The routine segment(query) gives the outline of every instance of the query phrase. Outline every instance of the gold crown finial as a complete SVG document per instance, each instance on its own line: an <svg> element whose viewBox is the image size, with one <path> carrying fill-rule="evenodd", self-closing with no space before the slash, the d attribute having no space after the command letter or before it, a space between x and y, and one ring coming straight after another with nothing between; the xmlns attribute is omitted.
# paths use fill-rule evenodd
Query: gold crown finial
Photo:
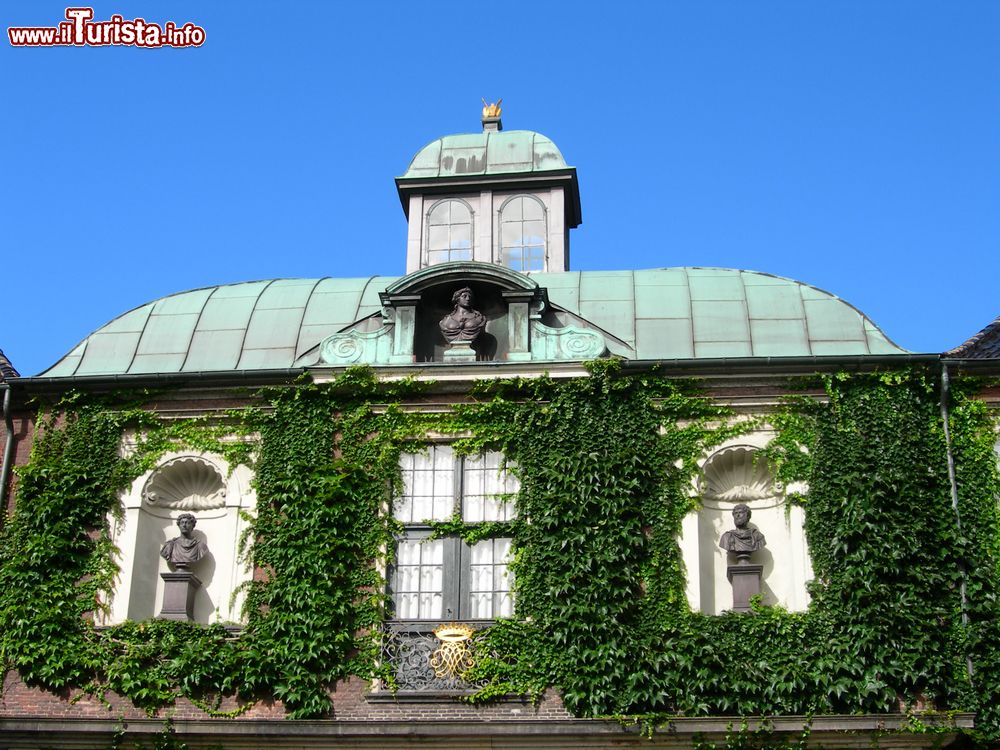
<svg viewBox="0 0 1000 750"><path fill-rule="evenodd" d="M500 99L495 103L489 103L483 98L483 103L482 118L491 118L500 117L501 113L501 107L502 99Z"/></svg>
<svg viewBox="0 0 1000 750"><path fill-rule="evenodd" d="M431 632L442 642L458 642L470 639L475 633L474 629L465 624L457 623L449 623L440 625Z"/></svg>

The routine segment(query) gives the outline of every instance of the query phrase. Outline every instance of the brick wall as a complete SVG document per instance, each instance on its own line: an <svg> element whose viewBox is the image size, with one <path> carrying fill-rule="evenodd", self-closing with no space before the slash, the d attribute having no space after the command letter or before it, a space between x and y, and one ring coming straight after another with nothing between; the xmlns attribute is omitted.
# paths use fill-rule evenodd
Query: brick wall
<svg viewBox="0 0 1000 750"><path fill-rule="evenodd" d="M16 475L12 468L27 463L30 455L32 440L34 432L34 418L32 414L24 412L13 415L13 440L14 444L13 463L7 487L5 512L8 516L13 510L14 498L16 491ZM5 425L0 420L0 458L6 449L7 433Z"/></svg>
<svg viewBox="0 0 1000 750"><path fill-rule="evenodd" d="M333 706L329 718L346 721L388 722L411 721L445 721L478 722L534 720L569 720L573 719L557 695L550 691L535 705L519 699L506 699L479 706L468 705L455 698L428 698L418 699L402 696L397 700L381 694L374 700L369 698L370 683L353 677L339 684L331 693ZM148 715L117 695L107 694L106 703L77 691L54 693L27 686L15 672L6 676L0 698L0 717L43 717L65 719L143 719ZM239 716L239 720L282 719L286 715L281 701L260 701ZM186 700L181 700L176 705L162 710L157 716L181 719L205 719L206 713ZM236 701L227 698L219 707L219 711L229 711L239 707Z"/></svg>

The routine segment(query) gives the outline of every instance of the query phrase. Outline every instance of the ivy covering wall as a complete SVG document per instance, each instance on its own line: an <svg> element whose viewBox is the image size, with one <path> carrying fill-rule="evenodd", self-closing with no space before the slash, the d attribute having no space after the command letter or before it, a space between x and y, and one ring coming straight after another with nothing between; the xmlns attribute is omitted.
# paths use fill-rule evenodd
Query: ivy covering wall
<svg viewBox="0 0 1000 750"><path fill-rule="evenodd" d="M321 717L330 710L329 687L349 675L392 678L376 659L385 588L380 572L397 530L385 505L398 479L398 457L430 430L457 434L457 451L501 450L520 480L517 523L440 529L478 538L513 534L518 618L500 622L480 636L472 679L488 683L472 700L555 688L578 716L641 716L651 726L673 715L754 715L893 712L915 707L976 711L983 741L1000 738L1000 620L996 598L1000 572L1000 524L994 426L972 380L956 383L948 406L959 503L953 506L936 373L920 371L822 378L823 397L799 398L770 418L778 434L767 453L782 480L806 481L806 530L815 572L807 613L758 606L752 614L701 615L688 609L678 539L682 518L697 506L688 489L700 458L713 445L752 425L731 418L699 394L696 384L651 375L625 375L612 363L600 363L586 379L484 382L471 402L443 415L408 411L401 406L422 398L417 383L381 384L370 371L351 371L330 384L303 383L261 392L258 407L233 414L228 423L162 422L141 408L81 397L62 402L41 425L30 462L19 470L16 512L0 536L0 660L34 686L117 692L152 712L184 696L211 712L222 695L281 698L292 718ZM90 616L111 593L117 568L107 520L129 483L179 445L221 452L231 461L254 464L258 511L246 539L246 552L258 572L247 591L245 624L238 638L222 627L157 621L96 628ZM123 458L119 449L126 428L141 436L136 450Z"/></svg>

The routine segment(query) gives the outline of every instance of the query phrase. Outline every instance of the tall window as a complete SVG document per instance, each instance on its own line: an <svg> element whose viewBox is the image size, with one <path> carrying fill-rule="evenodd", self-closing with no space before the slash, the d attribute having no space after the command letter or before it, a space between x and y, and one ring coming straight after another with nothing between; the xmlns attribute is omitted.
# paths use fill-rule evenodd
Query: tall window
<svg viewBox="0 0 1000 750"><path fill-rule="evenodd" d="M471 208L462 201L449 199L440 201L432 207L427 217L427 233L426 250L427 266L450 261L471 260L473 256L473 225Z"/></svg>
<svg viewBox="0 0 1000 750"><path fill-rule="evenodd" d="M469 546L456 536L430 540L430 521L447 521L459 514L464 522L512 520L514 506L503 497L517 490L516 479L500 471L501 457L497 452L476 456L457 456L449 445L433 445L425 453L405 454L400 461L405 491L395 504L394 517L404 525L405 531L398 544L396 562L390 579L395 619L400 620L477 620L511 616L514 612L508 568L511 540L507 538L486 539Z"/></svg>
<svg viewBox="0 0 1000 750"><path fill-rule="evenodd" d="M519 271L540 271L545 269L545 247L546 225L544 208L538 200L530 196L516 196L508 201L501 210L500 228L501 236L501 259L504 266Z"/></svg>

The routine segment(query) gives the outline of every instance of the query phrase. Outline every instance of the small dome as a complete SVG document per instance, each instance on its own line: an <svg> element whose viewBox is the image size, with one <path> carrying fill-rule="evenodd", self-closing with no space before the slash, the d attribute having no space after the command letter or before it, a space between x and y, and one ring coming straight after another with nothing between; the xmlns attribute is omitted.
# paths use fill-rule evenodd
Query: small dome
<svg viewBox="0 0 1000 750"><path fill-rule="evenodd" d="M514 130L510 131L486 131L468 134L449 135L432 142L420 150L413 159L408 169L401 179L522 173L557 170L569 168L562 155L551 139L532 131Z"/></svg>

